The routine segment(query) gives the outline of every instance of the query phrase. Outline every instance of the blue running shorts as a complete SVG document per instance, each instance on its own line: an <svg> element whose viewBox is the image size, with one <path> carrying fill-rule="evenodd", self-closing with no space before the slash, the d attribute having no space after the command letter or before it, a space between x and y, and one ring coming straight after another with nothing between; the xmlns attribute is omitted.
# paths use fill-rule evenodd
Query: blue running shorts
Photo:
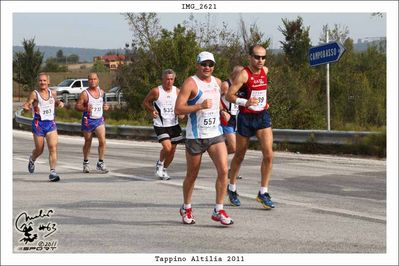
<svg viewBox="0 0 399 266"><path fill-rule="evenodd" d="M232 115L229 120L227 124L228 125L223 125L221 122L221 125L223 130L223 134L232 134L236 133L236 116L234 116Z"/></svg>
<svg viewBox="0 0 399 266"><path fill-rule="evenodd" d="M265 110L258 113L244 113L240 112L238 115L237 122L237 132L241 135L245 137L251 137L256 135L257 130L271 127L271 120L269 112Z"/></svg>
<svg viewBox="0 0 399 266"><path fill-rule="evenodd" d="M82 117L81 129L82 131L89 132L94 132L98 126L100 126L104 124L104 119L103 117L98 119L92 119L85 116Z"/></svg>
<svg viewBox="0 0 399 266"><path fill-rule="evenodd" d="M37 119L33 119L32 122L32 133L36 134L35 135L44 137L48 133L57 130L56 124L54 120L49 120L41 121Z"/></svg>

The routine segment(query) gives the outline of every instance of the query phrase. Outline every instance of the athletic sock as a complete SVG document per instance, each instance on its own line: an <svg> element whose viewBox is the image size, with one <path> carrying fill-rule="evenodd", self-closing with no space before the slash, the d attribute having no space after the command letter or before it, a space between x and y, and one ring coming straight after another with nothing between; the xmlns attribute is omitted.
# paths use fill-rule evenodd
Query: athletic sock
<svg viewBox="0 0 399 266"><path fill-rule="evenodd" d="M268 193L268 187L260 187L260 188L259 192L260 190L260 194Z"/></svg>
<svg viewBox="0 0 399 266"><path fill-rule="evenodd" d="M223 210L223 204L215 204L215 209L217 213L218 211Z"/></svg>
<svg viewBox="0 0 399 266"><path fill-rule="evenodd" d="M229 184L228 186L230 191L235 192L236 190L236 184Z"/></svg>
<svg viewBox="0 0 399 266"><path fill-rule="evenodd" d="M184 209L188 209L191 208L191 204L185 204L183 205Z"/></svg>

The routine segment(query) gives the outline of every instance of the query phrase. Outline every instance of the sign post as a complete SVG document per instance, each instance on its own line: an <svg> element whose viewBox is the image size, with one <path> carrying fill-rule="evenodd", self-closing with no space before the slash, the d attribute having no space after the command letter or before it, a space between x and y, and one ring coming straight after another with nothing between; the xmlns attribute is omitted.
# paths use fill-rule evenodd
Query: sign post
<svg viewBox="0 0 399 266"><path fill-rule="evenodd" d="M329 131L331 130L330 121L330 98L329 69L329 63L338 61L342 55L345 51L345 48L340 43L335 41L329 42L328 30L327 32L326 39L327 43L319 46L311 47L309 50L309 63L312 67L324 64L326 64L326 83L327 105L327 130Z"/></svg>
<svg viewBox="0 0 399 266"><path fill-rule="evenodd" d="M310 66L315 66L323 64L325 64L338 61L342 55L344 53L345 49L341 43L334 41L319 46L311 47L309 50L309 60Z"/></svg>

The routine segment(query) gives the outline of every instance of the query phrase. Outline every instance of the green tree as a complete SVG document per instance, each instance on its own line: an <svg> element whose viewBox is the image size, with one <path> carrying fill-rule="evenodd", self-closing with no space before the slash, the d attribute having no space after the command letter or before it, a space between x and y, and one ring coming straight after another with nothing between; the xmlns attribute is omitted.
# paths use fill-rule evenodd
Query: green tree
<svg viewBox="0 0 399 266"><path fill-rule="evenodd" d="M305 27L303 24L303 19L298 16L296 20L290 21L287 19L282 19L283 27L279 26L278 29L285 37L285 41L279 41L282 45L283 50L287 58L288 63L292 66L300 67L308 62L308 51L311 45L310 42L309 33L310 27Z"/></svg>
<svg viewBox="0 0 399 266"><path fill-rule="evenodd" d="M38 74L39 74L41 65L43 61L43 55L40 51L35 49L35 43L34 38L29 40L24 39L22 43L23 44L24 52L16 52L13 62L14 76L14 80L19 83L23 85L24 90L29 90L35 87Z"/></svg>
<svg viewBox="0 0 399 266"><path fill-rule="evenodd" d="M320 41L324 43L327 42L326 37L327 32L328 32L329 38L329 42L332 41L337 41L341 43L342 44L345 42L348 37L349 31L348 27L344 25L334 24L334 26L331 30L327 24L322 26L322 33L319 39L320 39Z"/></svg>
<svg viewBox="0 0 399 266"><path fill-rule="evenodd" d="M72 54L67 57L67 62L73 64L77 64L79 61L79 56L75 54Z"/></svg>
<svg viewBox="0 0 399 266"><path fill-rule="evenodd" d="M267 49L270 45L271 43L271 39L269 38L265 38L264 33L261 32L256 23L251 24L249 27L249 32L248 34L248 29L245 22L241 16L240 21L240 33L244 46L244 54L248 54L249 49L251 45L257 44L261 45Z"/></svg>
<svg viewBox="0 0 399 266"><path fill-rule="evenodd" d="M45 65L42 69L43 72L67 72L68 70L68 69L66 65L62 65L58 64L56 58L50 58L46 60L46 64Z"/></svg>
<svg viewBox="0 0 399 266"><path fill-rule="evenodd" d="M107 72L108 70L108 69L105 65L103 61L99 60L96 60L93 65L91 69L92 72L100 73Z"/></svg>
<svg viewBox="0 0 399 266"><path fill-rule="evenodd" d="M118 75L118 82L124 85L126 92L126 97L132 108L141 109L141 101L147 93L148 89L161 82L161 74L163 69L172 68L177 73L176 84L181 85L184 79L191 75L195 72L195 60L196 56L200 51L205 50L214 53L217 64L214 75L223 79L227 77L231 70L235 65L242 64L243 57L248 54L243 49L238 35L229 29L227 24L223 23L222 27L217 27L210 23L211 16L209 15L206 23L200 23L191 16L188 21L184 21L183 25L179 24L171 31L162 28L155 13L146 13L140 14L130 13L125 16L133 33L131 45L126 42L125 51L127 57L132 62L122 68Z"/></svg>
<svg viewBox="0 0 399 266"><path fill-rule="evenodd" d="M353 41L349 38L345 43L346 52L339 62L330 66L331 74L331 87L335 89L330 91L335 100L332 105L332 109L336 114L336 120L334 122L339 124L342 128L347 130L370 129L374 127L384 127L386 124L386 54L380 51L378 47L370 46L365 52L355 53L353 50Z"/></svg>
<svg viewBox="0 0 399 266"><path fill-rule="evenodd" d="M61 63L62 65L62 63L66 64L66 56L64 56L63 52L64 51L60 49L60 50L57 51L56 55L57 63Z"/></svg>
<svg viewBox="0 0 399 266"><path fill-rule="evenodd" d="M186 28L178 24L172 32L164 29L147 43L142 41L136 43L144 44L142 47L138 45L132 49L132 63L123 66L117 73L117 79L124 89L125 97L132 109L138 111L142 110L141 103L149 89L161 83L161 75L163 70L167 68L172 68L177 73L176 80L176 84L182 84L184 79L195 71L195 64L194 60L199 50L194 33L186 30ZM140 20L139 23L147 23Z"/></svg>
<svg viewBox="0 0 399 266"><path fill-rule="evenodd" d="M158 38L160 34L161 30L159 19L157 17L156 13L125 13L124 15L126 20L127 20L131 30L133 33L132 48L134 49L135 46L141 47L144 49L148 49L152 42L154 40Z"/></svg>

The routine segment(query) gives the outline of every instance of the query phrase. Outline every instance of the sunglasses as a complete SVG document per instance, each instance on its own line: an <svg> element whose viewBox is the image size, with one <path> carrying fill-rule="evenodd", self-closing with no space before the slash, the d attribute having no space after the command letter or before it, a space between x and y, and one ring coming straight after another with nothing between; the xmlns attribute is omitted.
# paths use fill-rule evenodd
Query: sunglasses
<svg viewBox="0 0 399 266"><path fill-rule="evenodd" d="M203 67L214 67L215 63L211 62L203 62L199 64Z"/></svg>
<svg viewBox="0 0 399 266"><path fill-rule="evenodd" d="M254 55L251 56L257 60L265 60L266 58L266 56Z"/></svg>

